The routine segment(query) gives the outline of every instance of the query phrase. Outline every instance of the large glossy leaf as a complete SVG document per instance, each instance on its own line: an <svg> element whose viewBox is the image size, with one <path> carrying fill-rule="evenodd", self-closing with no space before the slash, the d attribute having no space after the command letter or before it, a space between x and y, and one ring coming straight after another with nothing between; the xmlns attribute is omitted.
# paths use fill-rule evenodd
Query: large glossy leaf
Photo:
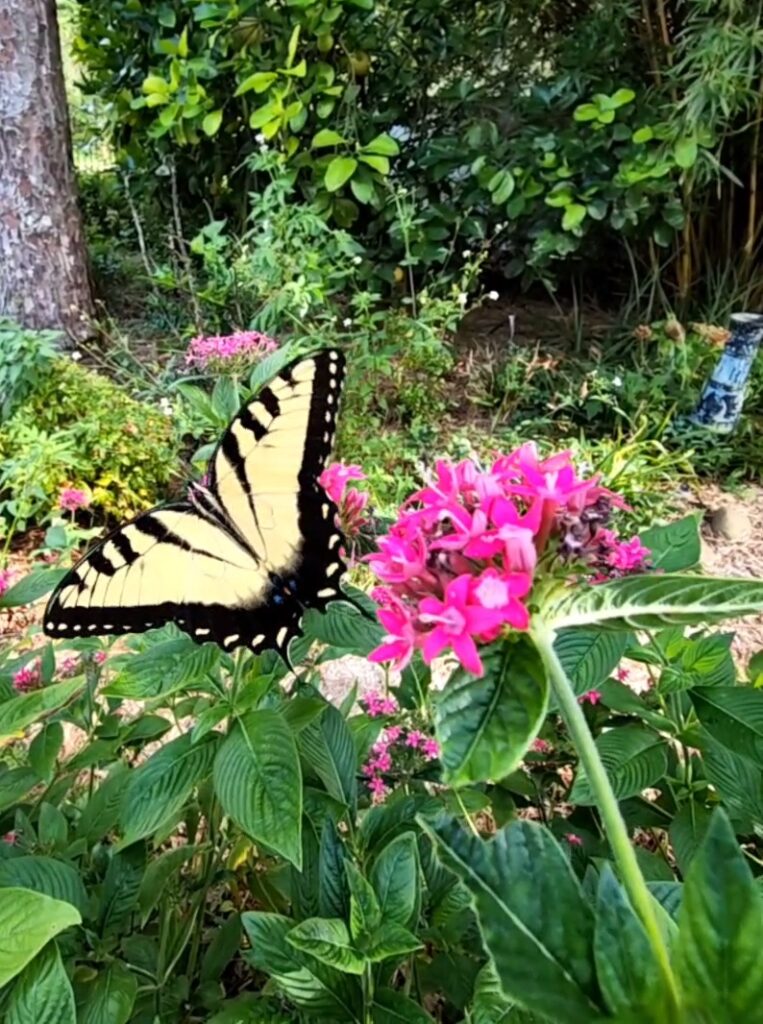
<svg viewBox="0 0 763 1024"><path fill-rule="evenodd" d="M667 767L667 747L665 741L653 732L634 724L610 730L597 737L596 745L616 796L622 800L635 795L652 785L665 774ZM583 769L580 765L570 798L573 803L591 805L596 802Z"/></svg>
<svg viewBox="0 0 763 1024"><path fill-rule="evenodd" d="M131 774L120 808L120 823L124 831L123 845L129 845L137 840L148 836L180 812L194 788L211 773L220 738L212 733L194 745L189 732L162 747Z"/></svg>
<svg viewBox="0 0 763 1024"><path fill-rule="evenodd" d="M759 767L747 758L737 754L720 743L704 730L701 730L699 745L703 755L703 767L708 780L713 786L723 801L727 811L733 819L741 819L743 823L742 828L747 831L747 821L763 825L763 782Z"/></svg>
<svg viewBox="0 0 763 1024"><path fill-rule="evenodd" d="M0 888L0 988L24 969L48 942L66 928L81 923L80 913L70 904L27 889L17 888Z"/></svg>
<svg viewBox="0 0 763 1024"><path fill-rule="evenodd" d="M352 861L346 860L345 866L350 894L350 926L353 940L360 941L374 934L382 922L380 905L373 888Z"/></svg>
<svg viewBox="0 0 763 1024"><path fill-rule="evenodd" d="M742 1021L759 1019L763 1002L763 971L760 966L760 954L763 947L763 898L754 881L725 815L719 810L715 814L701 847L689 869L679 913L679 938L676 953L688 1005L706 1020Z"/></svg>
<svg viewBox="0 0 763 1024"><path fill-rule="evenodd" d="M141 881L138 893L138 902L142 923L146 923L153 910L165 892L172 877L199 851L200 847L192 844L179 846L164 852L150 862Z"/></svg>
<svg viewBox="0 0 763 1024"><path fill-rule="evenodd" d="M671 625L690 625L716 622L758 613L763 605L763 582L753 579L715 578L675 574L657 574L625 577L609 583L571 590L544 611L556 631L566 627L596 625L600 628L621 629L627 628L656 629Z"/></svg>
<svg viewBox="0 0 763 1024"><path fill-rule="evenodd" d="M324 964L290 944L287 938L294 922L278 914L249 912L242 915L242 922L252 948L247 958L254 967L269 974L287 998L297 1007L319 1020L364 1024L360 986L358 980Z"/></svg>
<svg viewBox="0 0 763 1024"><path fill-rule="evenodd" d="M344 973L362 975L365 968L365 959L353 946L346 924L341 919L310 918L295 926L287 935L288 942L298 949L313 956L321 962Z"/></svg>
<svg viewBox="0 0 763 1024"><path fill-rule="evenodd" d="M711 818L711 814L703 805L690 801L681 806L671 822L669 829L669 836L675 858L682 874L686 875L691 861L700 847L709 826Z"/></svg>
<svg viewBox="0 0 763 1024"><path fill-rule="evenodd" d="M485 676L478 680L464 670L455 671L434 704L436 736L442 748L441 759L446 781L456 787L492 779L499 779L510 773L519 763L543 721L548 699L548 683L538 653L528 639L514 643L505 643L490 650L484 657Z"/></svg>
<svg viewBox="0 0 763 1024"><path fill-rule="evenodd" d="M29 792L39 783L39 779L35 771L27 767L18 767L0 771L0 812L19 804Z"/></svg>
<svg viewBox="0 0 763 1024"><path fill-rule="evenodd" d="M199 646L189 637L183 636L156 643L143 652L121 656L114 659L113 668L118 674L103 690L104 695L136 700L142 700L168 695L185 688L203 689L208 687L204 676L214 671L221 657L221 650L216 644L208 643Z"/></svg>
<svg viewBox="0 0 763 1024"><path fill-rule="evenodd" d="M101 971L96 979L88 988L86 998L78 1019L78 1024L125 1024L130 1019L137 994L138 984L137 979L121 961L112 961L106 969Z"/></svg>
<svg viewBox="0 0 763 1024"><path fill-rule="evenodd" d="M298 742L299 750L313 771L317 774L330 796L351 808L355 806L357 795L357 754L352 734L337 707L329 706L319 719L311 723L299 733Z"/></svg>
<svg viewBox="0 0 763 1024"><path fill-rule="evenodd" d="M418 902L418 861L416 836L412 831L399 836L388 845L375 860L370 876L370 880L378 898L382 920L394 922L404 926L409 924L415 912Z"/></svg>
<svg viewBox="0 0 763 1024"><path fill-rule="evenodd" d="M300 869L302 853L301 842L302 816L302 775L293 733L285 721L277 712L267 709L252 711L236 724L221 746L214 765L215 790L224 809L248 835L279 853Z"/></svg>
<svg viewBox="0 0 763 1024"><path fill-rule="evenodd" d="M88 902L87 894L79 873L72 865L44 855L24 855L0 861L0 888L14 887L34 890L57 900L68 902L82 914L86 913Z"/></svg>
<svg viewBox="0 0 763 1024"><path fill-rule="evenodd" d="M343 651L357 655L366 655L379 644L385 632L378 623L368 619L346 602L336 601L329 606L324 614L314 610L308 611L304 617L302 625L306 635L335 649L338 655Z"/></svg>
<svg viewBox="0 0 763 1024"><path fill-rule="evenodd" d="M613 1014L631 1014L646 1022L669 1024L661 1009L667 1002L658 988L660 973L650 941L642 924L609 866L605 864L601 873L597 895L594 949L598 979L605 999Z"/></svg>
<svg viewBox="0 0 763 1024"><path fill-rule="evenodd" d="M724 687L714 686L692 689L689 694L700 722L715 739L738 754L747 757L763 768L763 691L747 686Z"/></svg>
<svg viewBox="0 0 763 1024"><path fill-rule="evenodd" d="M344 865L345 851L335 825L330 818L325 818L321 834L318 871L319 877L318 905L321 916L346 918L349 910L349 889Z"/></svg>
<svg viewBox="0 0 763 1024"><path fill-rule="evenodd" d="M607 679L619 663L631 638L631 634L624 632L604 631L594 628L561 629L554 639L554 649L577 695L581 695L600 686L603 681Z"/></svg>
<svg viewBox="0 0 763 1024"><path fill-rule="evenodd" d="M699 530L700 513L693 513L677 521L664 525L654 526L640 533L640 541L650 550L649 567L669 573L690 569L699 564L701 553L701 546Z"/></svg>
<svg viewBox="0 0 763 1024"><path fill-rule="evenodd" d="M110 770L107 776L94 791L90 799L84 808L77 824L77 835L91 843L100 839L115 828L119 819L119 811L131 769L123 762L119 761Z"/></svg>
<svg viewBox="0 0 763 1024"><path fill-rule="evenodd" d="M55 942L49 942L24 969L14 985L4 1019L6 1024L76 1024L74 993Z"/></svg>
<svg viewBox="0 0 763 1024"><path fill-rule="evenodd" d="M389 959L403 957L423 947L423 943L412 933L401 925L393 922L382 921L376 932L362 943L363 952L370 962L379 963Z"/></svg>
<svg viewBox="0 0 763 1024"><path fill-rule="evenodd" d="M136 909L138 895L145 868L146 856L145 842L141 840L113 854L110 860L103 883L99 916L99 927L103 935L118 932Z"/></svg>
<svg viewBox="0 0 763 1024"><path fill-rule="evenodd" d="M480 971L475 982L473 1001L471 1011L470 1024L543 1024L540 1018L518 1007L514 1001L508 999L502 991L497 973L492 962L488 961Z"/></svg>
<svg viewBox="0 0 763 1024"><path fill-rule="evenodd" d="M48 594L64 577L68 571L64 569L38 569L31 572L8 589L0 599L0 608L7 608L29 604Z"/></svg>
<svg viewBox="0 0 763 1024"><path fill-rule="evenodd" d="M63 681L33 692L14 697L0 704L0 739L12 736L20 732L27 726L43 716L64 706L85 685L81 678Z"/></svg>
<svg viewBox="0 0 763 1024"><path fill-rule="evenodd" d="M514 822L504 828L488 843L469 835L451 821L438 821L433 827L421 822L435 842L439 857L472 892L485 944L495 964L504 992L527 1008L562 1024L587 1024L601 1013L593 961L594 921L592 911L563 851L546 829L528 822Z"/></svg>
<svg viewBox="0 0 763 1024"><path fill-rule="evenodd" d="M417 1003L402 993L392 989L380 989L374 995L374 1002L371 1008L371 1019L374 1024L435 1024L434 1019Z"/></svg>

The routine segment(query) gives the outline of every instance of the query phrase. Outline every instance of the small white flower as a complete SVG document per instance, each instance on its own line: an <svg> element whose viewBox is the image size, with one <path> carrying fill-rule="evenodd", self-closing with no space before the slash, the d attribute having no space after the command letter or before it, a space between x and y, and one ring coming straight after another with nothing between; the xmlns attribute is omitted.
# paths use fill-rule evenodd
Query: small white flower
<svg viewBox="0 0 763 1024"><path fill-rule="evenodd" d="M71 353L71 359L76 362L81 360L82 358L82 353L76 350Z"/></svg>
<svg viewBox="0 0 763 1024"><path fill-rule="evenodd" d="M346 317L342 322L342 326L346 328L347 328L352 326L353 322L352 318Z"/></svg>
<svg viewBox="0 0 763 1024"><path fill-rule="evenodd" d="M466 292L462 292L458 294L458 301L459 305L463 308L465 307L468 301L468 296Z"/></svg>
<svg viewBox="0 0 763 1024"><path fill-rule="evenodd" d="M255 141L258 145L262 146L266 141L264 135L261 133L257 133L255 137Z"/></svg>
<svg viewBox="0 0 763 1024"><path fill-rule="evenodd" d="M499 297L498 291L492 290L487 295L489 300L493 301L497 301Z"/></svg>
<svg viewBox="0 0 763 1024"><path fill-rule="evenodd" d="M615 375L612 379L612 385L616 388L620 388L623 384L623 380L619 375Z"/></svg>
<svg viewBox="0 0 763 1024"><path fill-rule="evenodd" d="M308 312L308 305L304 305L299 309L298 314L301 317L305 317Z"/></svg>
<svg viewBox="0 0 763 1024"><path fill-rule="evenodd" d="M162 397L159 401L159 406L160 410L165 416L170 417L173 415L173 407L171 402L167 397Z"/></svg>
<svg viewBox="0 0 763 1024"><path fill-rule="evenodd" d="M352 261L354 265L359 266L362 262L362 257L358 255L357 255L353 257Z"/></svg>
<svg viewBox="0 0 763 1024"><path fill-rule="evenodd" d="M462 258L467 259L472 255L472 254L471 250L467 248L462 251Z"/></svg>

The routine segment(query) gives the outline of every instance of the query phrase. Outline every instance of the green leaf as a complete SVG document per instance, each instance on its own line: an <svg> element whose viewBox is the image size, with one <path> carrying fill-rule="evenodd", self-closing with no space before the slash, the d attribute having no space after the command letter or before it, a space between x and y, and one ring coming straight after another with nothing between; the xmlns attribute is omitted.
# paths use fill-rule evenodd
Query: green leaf
<svg viewBox="0 0 763 1024"><path fill-rule="evenodd" d="M76 1024L76 1016L74 996L71 984L62 963L56 942L50 942L24 969L13 988L4 1019L6 1024Z"/></svg>
<svg viewBox="0 0 763 1024"><path fill-rule="evenodd" d="M763 972L760 968L760 951L763 945L763 900L725 815L717 809L701 847L693 860L685 884L679 916L679 938L675 953L687 1003L704 1020L744 1021L758 1018L763 1001Z"/></svg>
<svg viewBox="0 0 763 1024"><path fill-rule="evenodd" d="M249 713L236 724L221 746L214 765L215 789L225 812L252 838L263 843L289 860L297 869L301 869L302 775L294 738L291 729L278 713L269 709L260 709Z"/></svg>
<svg viewBox="0 0 763 1024"><path fill-rule="evenodd" d="M516 1003L507 999L502 990L494 965L489 960L480 971L475 982L473 1003L471 1010L470 1024L544 1024L536 1016L517 1008Z"/></svg>
<svg viewBox="0 0 763 1024"><path fill-rule="evenodd" d="M9 608L33 603L51 591L67 574L68 570L60 569L35 569L8 589L0 599L0 608Z"/></svg>
<svg viewBox="0 0 763 1024"><path fill-rule="evenodd" d="M346 603L338 601L331 604L324 614L313 610L308 611L303 620L303 628L306 635L328 645L338 652L343 651L357 655L366 655L381 642L384 631L378 622L370 621Z"/></svg>
<svg viewBox="0 0 763 1024"><path fill-rule="evenodd" d="M355 158L346 156L337 156L332 159L327 168L324 179L324 185L329 192L333 192L339 189L351 178L357 167L357 161Z"/></svg>
<svg viewBox="0 0 763 1024"><path fill-rule="evenodd" d="M145 925L157 904L166 891L172 876L181 870L184 864L191 860L199 850L199 845L183 845L167 851L151 861L141 881L138 893L138 904L140 911L142 924Z"/></svg>
<svg viewBox="0 0 763 1024"><path fill-rule="evenodd" d="M330 796L351 808L355 806L357 798L357 782L356 778L357 756L352 734L346 722L336 707L329 705L319 719L311 723L298 734L299 750L312 769L317 774Z"/></svg>
<svg viewBox="0 0 763 1024"><path fill-rule="evenodd" d="M370 880L377 896L383 920L397 923L407 927L415 913L418 902L418 860L416 835L410 831L399 836L384 848L373 864Z"/></svg>
<svg viewBox="0 0 763 1024"><path fill-rule="evenodd" d="M599 735L596 741L596 746L605 768L616 797L622 800L640 793L663 777L667 769L667 745L661 737L639 725L634 724L610 730ZM584 769L580 766L570 796L571 802L589 806L595 804L596 800L590 788Z"/></svg>
<svg viewBox="0 0 763 1024"><path fill-rule="evenodd" d="M491 193L491 200L496 204L500 205L506 202L510 198L514 191L516 183L514 177L510 171L506 170L501 170L495 174L488 184L488 188Z"/></svg>
<svg viewBox="0 0 763 1024"><path fill-rule="evenodd" d="M242 915L242 921L251 945L248 959L254 967L271 975L276 984L293 1004L318 1019L359 1024L363 1021L361 992L357 979L337 971L288 943L288 934L293 926L293 920L276 914L247 912Z"/></svg>
<svg viewBox="0 0 763 1024"><path fill-rule="evenodd" d="M286 938L296 948L310 954L320 961L345 973L361 975L365 968L365 959L351 944L350 936L344 921L337 919L309 918L291 929Z"/></svg>
<svg viewBox="0 0 763 1024"><path fill-rule="evenodd" d="M342 841L332 820L327 816L322 826L319 857L319 882L318 901L319 911L322 916L346 918L349 910L349 887L344 865L345 853Z"/></svg>
<svg viewBox="0 0 763 1024"><path fill-rule="evenodd" d="M351 860L346 860L345 865L350 894L350 923L352 939L356 941L369 937L378 929L381 923L381 909L374 890Z"/></svg>
<svg viewBox="0 0 763 1024"><path fill-rule="evenodd" d="M510 773L519 763L543 722L548 699L548 683L538 654L528 640L515 643L504 643L488 649L483 657L485 676L479 680L463 669L455 671L434 704L435 730L442 749L441 758L445 779L449 784L457 787L492 779L499 779Z"/></svg>
<svg viewBox="0 0 763 1024"><path fill-rule="evenodd" d="M70 904L24 888L0 888L0 988L25 968L48 942L65 929L81 923L80 913Z"/></svg>
<svg viewBox="0 0 763 1024"><path fill-rule="evenodd" d="M0 811L3 811L19 803L39 781L37 774L31 768L20 767L7 770L0 774Z"/></svg>
<svg viewBox="0 0 763 1024"><path fill-rule="evenodd" d="M212 137L218 132L222 122L223 112L221 108L208 113L204 118L202 122L202 129L207 136Z"/></svg>
<svg viewBox="0 0 763 1024"><path fill-rule="evenodd" d="M595 628L560 629L554 640L554 650L574 688L575 693L579 696L598 687L607 679L617 666L622 658L631 638L630 632L603 631Z"/></svg>
<svg viewBox="0 0 763 1024"><path fill-rule="evenodd" d="M360 148L363 153L376 154L382 156L389 157L398 155L400 151L398 143L387 133L382 133Z"/></svg>
<svg viewBox="0 0 763 1024"><path fill-rule="evenodd" d="M759 613L763 600L763 581L752 579L728 579L676 574L630 576L596 586L574 588L545 611L555 630L573 626L586 626L596 624L601 628L625 629L629 626L636 629L658 629L664 626L710 623Z"/></svg>
<svg viewBox="0 0 763 1024"><path fill-rule="evenodd" d="M30 765L41 779L48 783L52 780L55 770L56 760L63 744L64 736L63 727L60 722L47 722L30 744L28 753Z"/></svg>
<svg viewBox="0 0 763 1024"><path fill-rule="evenodd" d="M660 974L650 941L641 922L634 912L621 886L617 881L609 865L605 863L600 877L597 896L594 950L598 980L609 1009L614 1015L640 1012L642 1021L655 1019L648 1013L649 1006L663 1003L666 995L655 991Z"/></svg>
<svg viewBox="0 0 763 1024"><path fill-rule="evenodd" d="M192 686L197 689L208 674L215 671L221 656L221 649L215 643L206 643L200 646L188 637L184 636L157 643L142 653L126 655L113 659L112 667L119 673L102 691L106 696L142 700L169 695L184 688Z"/></svg>
<svg viewBox="0 0 763 1024"><path fill-rule="evenodd" d="M716 790L728 811L735 817L741 817L744 823L748 819L755 823L763 823L763 791L760 768L747 758L737 754L719 743L703 729L700 734L699 746L703 754L703 768L708 781Z"/></svg>
<svg viewBox="0 0 763 1024"><path fill-rule="evenodd" d="M373 935L363 942L363 950L367 959L372 962L382 962L388 959L405 956L423 947L423 943L412 933L402 926L393 922L384 921Z"/></svg>
<svg viewBox="0 0 763 1024"><path fill-rule="evenodd" d="M463 832L454 822L440 821L431 827L423 820L420 825L431 835L443 864L454 872L472 892L484 942L494 962L504 992L530 1010L545 1015L560 1024L581 1024L601 1015L593 961L594 920L588 902L564 852L545 828L525 821L512 822L487 843Z"/></svg>
<svg viewBox="0 0 763 1024"><path fill-rule="evenodd" d="M234 96L237 97L244 94L249 91L253 90L257 93L261 93L268 89L271 84L277 80L277 74L273 72L256 72L243 80L236 89Z"/></svg>
<svg viewBox="0 0 763 1024"><path fill-rule="evenodd" d="M128 846L137 840L151 835L161 826L180 813L194 788L211 773L219 738L215 733L193 745L190 733L186 733L162 747L131 774L120 809L120 822L124 831L123 846Z"/></svg>
<svg viewBox="0 0 763 1024"><path fill-rule="evenodd" d="M701 546L699 531L700 513L695 513L666 525L652 527L639 533L639 540L651 551L650 566L655 569L659 568L665 572L675 572L692 568L700 562Z"/></svg>
<svg viewBox="0 0 763 1024"><path fill-rule="evenodd" d="M143 81L141 87L143 92L150 95L154 93L161 94L165 94L169 93L170 89L169 83L159 76L155 75L149 75Z"/></svg>
<svg viewBox="0 0 763 1024"><path fill-rule="evenodd" d="M44 855L24 855L17 857L0 860L0 889L13 888L30 889L62 902L70 903L81 914L85 915L88 905L88 896L79 873L72 865Z"/></svg>
<svg viewBox="0 0 763 1024"><path fill-rule="evenodd" d="M99 916L99 929L103 935L119 932L135 908L146 862L146 847L142 840L122 849L111 856L103 883Z"/></svg>
<svg viewBox="0 0 763 1024"><path fill-rule="evenodd" d="M682 882L669 881L671 882L648 882L647 887L655 899L671 918L676 919L683 893L683 886Z"/></svg>
<svg viewBox="0 0 763 1024"><path fill-rule="evenodd" d="M654 137L654 130L649 126L644 126L633 132L632 141L637 144L642 144L652 140Z"/></svg>
<svg viewBox="0 0 763 1024"><path fill-rule="evenodd" d="M573 113L574 120L580 122L585 122L597 120L599 116L599 109L594 103L585 103L576 107Z"/></svg>
<svg viewBox="0 0 763 1024"><path fill-rule="evenodd" d="M690 691L690 697L698 718L707 731L725 746L737 754L748 758L763 768L763 691L747 686L712 686L695 688Z"/></svg>
<svg viewBox="0 0 763 1024"><path fill-rule="evenodd" d="M390 170L390 163L387 157L370 154L364 154L359 157L360 161L373 169L383 176L389 175Z"/></svg>
<svg viewBox="0 0 763 1024"><path fill-rule="evenodd" d="M240 915L232 912L215 931L205 952L200 969L200 978L202 983L209 981L217 982L222 976L225 969L238 952L241 942L242 925Z"/></svg>
<svg viewBox="0 0 763 1024"><path fill-rule="evenodd" d="M674 155L677 165L683 169L689 169L695 165L698 155L698 147L697 140L692 137L684 137L677 140L674 145Z"/></svg>
<svg viewBox="0 0 763 1024"><path fill-rule="evenodd" d="M580 226L587 216L587 211L586 206L578 203L571 203L566 206L562 222L562 228L566 231L573 231Z"/></svg>
<svg viewBox="0 0 763 1024"><path fill-rule="evenodd" d="M131 1017L137 994L138 983L136 978L121 961L113 961L106 969L100 972L96 980L89 989L85 1002L78 1017L78 1024L125 1024Z"/></svg>
<svg viewBox="0 0 763 1024"><path fill-rule="evenodd" d="M379 989L374 994L374 1000L371 1010L371 1018L374 1024L435 1024L434 1019L418 1004L402 993L392 989Z"/></svg>
<svg viewBox="0 0 763 1024"><path fill-rule="evenodd" d="M14 736L44 715L63 707L83 686L85 682L81 678L64 681L33 692L14 697L0 704L0 739Z"/></svg>
<svg viewBox="0 0 763 1024"><path fill-rule="evenodd" d="M310 147L314 149L344 144L346 140L341 134L331 129L323 129L314 134Z"/></svg>
<svg viewBox="0 0 763 1024"><path fill-rule="evenodd" d="M99 785L84 808L77 824L77 836L92 843L109 833L116 825L119 819L119 811L130 770L124 762L120 761L113 766L108 775Z"/></svg>
<svg viewBox="0 0 763 1024"><path fill-rule="evenodd" d="M694 802L688 802L681 807L671 822L669 829L670 842L677 862L682 875L686 876L690 863L700 846L709 826L712 814L703 806Z"/></svg>
<svg viewBox="0 0 763 1024"><path fill-rule="evenodd" d="M630 103L635 99L636 95L635 91L629 88L621 88L609 97L610 104L614 109L619 108Z"/></svg>

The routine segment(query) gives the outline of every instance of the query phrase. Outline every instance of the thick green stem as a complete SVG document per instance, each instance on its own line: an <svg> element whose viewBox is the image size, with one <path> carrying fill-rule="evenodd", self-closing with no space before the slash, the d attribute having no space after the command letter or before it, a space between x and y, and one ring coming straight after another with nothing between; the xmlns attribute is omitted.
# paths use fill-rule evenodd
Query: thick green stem
<svg viewBox="0 0 763 1024"><path fill-rule="evenodd" d="M653 901L643 877L614 793L580 705L564 669L555 652L553 631L535 621L533 636L545 666L562 715L573 741L598 807L624 886L649 938L667 992L676 1010L680 1005L680 997L664 937L658 922Z"/></svg>

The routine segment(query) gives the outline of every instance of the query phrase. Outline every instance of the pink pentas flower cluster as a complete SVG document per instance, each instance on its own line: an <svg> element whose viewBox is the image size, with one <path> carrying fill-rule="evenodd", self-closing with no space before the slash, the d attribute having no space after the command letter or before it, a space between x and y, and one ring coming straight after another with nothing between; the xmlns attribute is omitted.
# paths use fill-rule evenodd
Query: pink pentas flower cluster
<svg viewBox="0 0 763 1024"><path fill-rule="evenodd" d="M87 507L90 503L90 497L85 490L77 488L64 488L59 495L59 507L64 511L73 513L82 508Z"/></svg>
<svg viewBox="0 0 763 1024"><path fill-rule="evenodd" d="M12 679L13 688L19 693L26 693L38 689L41 685L41 663L39 658L29 665L23 667L13 674Z"/></svg>
<svg viewBox="0 0 763 1024"><path fill-rule="evenodd" d="M67 655L58 662L56 673L59 678L69 678L74 676L80 671L80 659L75 655Z"/></svg>
<svg viewBox="0 0 763 1024"><path fill-rule="evenodd" d="M369 500L369 493L350 487L351 483L367 479L358 465L346 465L340 462L335 462L328 466L320 475L318 482L339 510L337 526L348 540L354 539L368 522L366 513Z"/></svg>
<svg viewBox="0 0 763 1024"><path fill-rule="evenodd" d="M438 742L417 729L395 724L386 726L377 742L372 746L370 754L362 769L374 804L382 803L391 791L386 778L396 768L401 772L416 766L416 762L434 760L441 754ZM394 715L400 710L395 698L372 690L358 701L371 718Z"/></svg>
<svg viewBox="0 0 763 1024"><path fill-rule="evenodd" d="M359 702L369 716L373 718L383 716L390 716L396 714L399 709L398 703L394 697L386 696L377 691L372 691L360 698Z"/></svg>
<svg viewBox="0 0 763 1024"><path fill-rule="evenodd" d="M498 459L485 471L469 459L456 464L438 460L432 481L406 501L388 534L378 539L378 551L366 559L381 584L372 594L379 606L378 616L388 635L370 657L372 661L391 662L401 670L420 649L426 664L449 648L464 668L478 677L484 673L478 646L495 640L506 629L527 630L530 620L527 602L539 565L576 563L588 577L606 572L607 578L643 567L646 551L637 539L623 544L606 527L614 507L627 508L620 497L600 485L598 477L586 479L578 475L569 450L542 460L535 445L529 443Z"/></svg>
<svg viewBox="0 0 763 1024"><path fill-rule="evenodd" d="M244 331L225 336L199 336L192 339L186 352L185 361L188 366L207 372L240 371L257 362L278 348L278 343L268 336L257 331Z"/></svg>

